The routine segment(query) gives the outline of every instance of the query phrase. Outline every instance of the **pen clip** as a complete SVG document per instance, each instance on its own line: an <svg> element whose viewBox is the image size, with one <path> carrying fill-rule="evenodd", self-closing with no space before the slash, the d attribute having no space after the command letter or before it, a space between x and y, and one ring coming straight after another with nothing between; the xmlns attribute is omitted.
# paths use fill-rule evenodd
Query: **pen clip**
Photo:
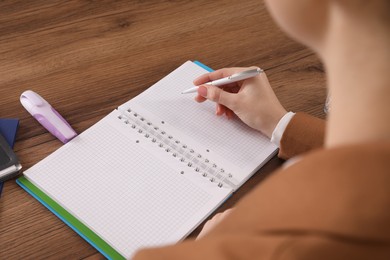
<svg viewBox="0 0 390 260"><path fill-rule="evenodd" d="M28 91L23 92L20 98L20 101L24 108L43 126L52 134L64 143L65 143L74 138L77 134L60 114L44 99L38 94L30 90L26 90Z"/></svg>
<svg viewBox="0 0 390 260"><path fill-rule="evenodd" d="M233 74L227 78L231 80L238 78L238 79L243 78L251 77L255 75L263 72L263 70L259 68L254 68L256 69L252 69L243 71Z"/></svg>

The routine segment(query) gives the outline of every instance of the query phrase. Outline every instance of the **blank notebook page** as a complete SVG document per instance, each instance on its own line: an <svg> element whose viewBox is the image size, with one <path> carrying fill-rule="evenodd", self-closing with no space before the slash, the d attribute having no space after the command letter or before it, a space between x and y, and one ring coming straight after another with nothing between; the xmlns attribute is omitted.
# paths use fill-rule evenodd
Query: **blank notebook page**
<svg viewBox="0 0 390 260"><path fill-rule="evenodd" d="M247 174L255 169L275 151L277 147L269 141L269 138L247 126L243 122L237 118L229 120L224 116L219 117L215 115L215 103L208 101L200 104L194 101L196 93L190 94L181 94L182 91L193 86L193 81L196 77L209 72L189 60L173 72L139 95L126 103L123 107L129 106L130 107L134 104L151 113L157 118L164 121L172 126L192 140L201 144L205 147L214 152Z"/></svg>
<svg viewBox="0 0 390 260"><path fill-rule="evenodd" d="M127 136L112 126L112 120L107 120L109 115L80 135L75 139L28 170L24 174L29 180L96 233L124 256L128 258L140 247L166 244L176 242L219 205L229 193L227 189L200 187L191 180L180 174L180 171L159 160L156 155L148 153L142 146L136 144L131 136Z"/></svg>

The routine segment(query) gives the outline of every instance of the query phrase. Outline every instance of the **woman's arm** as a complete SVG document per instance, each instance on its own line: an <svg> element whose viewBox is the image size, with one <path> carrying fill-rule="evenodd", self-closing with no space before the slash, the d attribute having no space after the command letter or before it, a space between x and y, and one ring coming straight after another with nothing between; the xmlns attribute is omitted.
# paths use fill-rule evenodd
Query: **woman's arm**
<svg viewBox="0 0 390 260"><path fill-rule="evenodd" d="M299 112L295 114L287 125L283 134L280 140L280 147L278 156L284 159L288 159L295 156L309 151L323 146L324 142L325 132L325 121L309 115L304 113Z"/></svg>

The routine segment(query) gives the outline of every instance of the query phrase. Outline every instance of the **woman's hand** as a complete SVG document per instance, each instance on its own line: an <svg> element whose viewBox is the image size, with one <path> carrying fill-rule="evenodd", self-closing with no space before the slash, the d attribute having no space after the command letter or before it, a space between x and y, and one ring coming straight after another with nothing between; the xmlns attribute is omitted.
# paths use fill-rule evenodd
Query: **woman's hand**
<svg viewBox="0 0 390 260"><path fill-rule="evenodd" d="M253 128L260 131L271 138L274 129L279 121L287 112L280 103L272 89L265 73L261 73L255 77L238 82L229 84L221 87L217 87L210 85L201 85L203 84L218 79L246 70L256 68L255 67L249 68L225 68L209 73L203 75L194 80L194 85L199 85L198 94L195 99L198 102L203 102L207 99L216 102L216 114L220 116L224 114L230 119L236 114L244 123Z"/></svg>
<svg viewBox="0 0 390 260"><path fill-rule="evenodd" d="M216 214L213 218L206 222L203 228L196 239L197 240L203 237L204 236L226 217L228 215L229 215L232 210L233 209L229 209L221 213Z"/></svg>

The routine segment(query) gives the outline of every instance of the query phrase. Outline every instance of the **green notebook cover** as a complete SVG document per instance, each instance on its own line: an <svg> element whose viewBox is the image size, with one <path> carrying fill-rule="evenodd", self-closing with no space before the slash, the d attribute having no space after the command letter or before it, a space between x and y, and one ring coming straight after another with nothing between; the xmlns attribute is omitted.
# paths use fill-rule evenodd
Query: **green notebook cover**
<svg viewBox="0 0 390 260"><path fill-rule="evenodd" d="M23 176L16 180L18 184L47 208L87 241L106 257L110 259L126 259L114 249L91 230L63 208L43 192Z"/></svg>

